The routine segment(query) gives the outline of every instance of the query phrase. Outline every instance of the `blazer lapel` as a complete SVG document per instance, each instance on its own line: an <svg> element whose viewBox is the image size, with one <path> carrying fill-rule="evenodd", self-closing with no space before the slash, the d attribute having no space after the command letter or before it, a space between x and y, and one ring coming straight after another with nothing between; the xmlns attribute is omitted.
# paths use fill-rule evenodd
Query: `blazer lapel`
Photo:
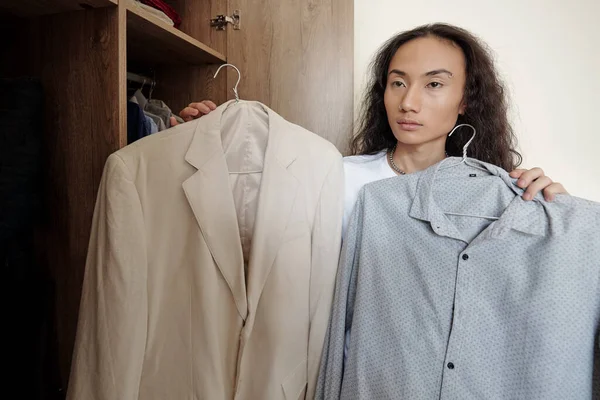
<svg viewBox="0 0 600 400"><path fill-rule="evenodd" d="M245 279L242 250L235 206L229 182L228 169L223 151L220 133L220 120L225 105L198 121L198 125L185 159L189 163L199 170L183 183L183 189L209 249L220 271L231 291L240 316L245 320L248 312Z"/></svg>
<svg viewBox="0 0 600 400"><path fill-rule="evenodd" d="M265 107L269 114L269 140L267 146L259 196L259 202L255 227L253 235L251 253L248 268L248 308L251 316L255 315L255 311L266 281L273 265L283 237L298 190L298 180L287 170L296 158L293 146L288 146L285 140L285 121L271 110Z"/></svg>

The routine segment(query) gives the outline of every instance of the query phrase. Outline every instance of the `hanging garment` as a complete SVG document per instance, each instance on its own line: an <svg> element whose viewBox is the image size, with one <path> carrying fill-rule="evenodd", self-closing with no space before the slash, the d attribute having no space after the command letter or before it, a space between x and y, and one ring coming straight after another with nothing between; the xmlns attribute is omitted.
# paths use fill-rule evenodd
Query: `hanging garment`
<svg viewBox="0 0 600 400"><path fill-rule="evenodd" d="M163 120L167 128L171 127L170 117L174 117L178 123L184 123L185 121L180 117L172 112L172 110L167 106L165 102L160 100L151 99L147 101L145 109L150 113L154 113L160 116Z"/></svg>
<svg viewBox="0 0 600 400"><path fill-rule="evenodd" d="M141 90L138 89L129 100L137 104L138 104L145 114L151 117L155 122L159 128L159 131L170 128L171 126L170 117L174 117L178 123L184 123L184 120L178 116L174 114L164 101L153 99L147 99L144 95ZM162 120L158 122L157 118Z"/></svg>
<svg viewBox="0 0 600 400"><path fill-rule="evenodd" d="M489 172L463 164L441 171L440 165L448 166L461 159L451 158L422 172L371 183L363 188L347 229L337 281L332 315L323 355L316 399L591 399L593 389L598 396L600 292L600 204L568 196L558 196L555 202L546 203L540 195L530 203L521 199L522 192L504 170L475 160L469 161ZM496 220L448 215L449 213L500 217ZM349 339L347 360L344 364L344 343Z"/></svg>
<svg viewBox="0 0 600 400"><path fill-rule="evenodd" d="M162 11L159 10L155 8L142 3L138 0L135 0L134 3L136 6L145 11L150 13L161 20L162 21L171 26L174 26L174 21L170 18Z"/></svg>
<svg viewBox="0 0 600 400"><path fill-rule="evenodd" d="M147 126L150 134L158 133L159 131L158 125L156 123L152 118L151 116L150 116L146 113L144 113Z"/></svg>
<svg viewBox="0 0 600 400"><path fill-rule="evenodd" d="M178 28L181 24L182 21L179 15L175 10L175 9L165 2L161 0L141 0L141 2L147 5L155 8L165 13L173 22L175 27Z"/></svg>
<svg viewBox="0 0 600 400"><path fill-rule="evenodd" d="M185 121L179 116L175 114L172 114L172 115L178 123L183 124L181 123L185 123Z"/></svg>
<svg viewBox="0 0 600 400"><path fill-rule="evenodd" d="M167 129L162 118L156 115L146 111L144 111L145 116L148 117L153 121L157 128L158 133L159 132Z"/></svg>
<svg viewBox="0 0 600 400"><path fill-rule="evenodd" d="M138 104L129 101L127 104L127 133L128 143L130 144L150 134L150 126L146 122L145 116Z"/></svg>
<svg viewBox="0 0 600 400"><path fill-rule="evenodd" d="M160 100L151 99L146 102L144 107L144 111L151 113L160 117L163 121L167 129L171 127L170 118L173 114L170 108L166 104L166 103Z"/></svg>
<svg viewBox="0 0 600 400"><path fill-rule="evenodd" d="M145 108L148 102L148 100L142 92L142 89L139 89L134 92L133 96L128 100L139 105L142 110L145 110Z"/></svg>
<svg viewBox="0 0 600 400"><path fill-rule="evenodd" d="M313 396L332 298L340 247L343 206L343 178L341 156L331 143L289 122L258 103L225 104L203 117L154 135L109 156L100 186L92 227L69 390L68 399L155 400L162 399L295 399ZM230 179L230 151L247 151L247 146L223 147L224 142L243 139L247 129L258 129L263 123L268 137L262 168L248 266L245 272L236 205ZM226 124L233 132L223 132ZM263 120L258 111L268 114Z"/></svg>
<svg viewBox="0 0 600 400"><path fill-rule="evenodd" d="M154 122L153 122L151 118L144 114L143 115L143 122L144 128L143 137L145 137L153 133L153 132L152 132ZM156 127L156 132L155 133L159 130Z"/></svg>

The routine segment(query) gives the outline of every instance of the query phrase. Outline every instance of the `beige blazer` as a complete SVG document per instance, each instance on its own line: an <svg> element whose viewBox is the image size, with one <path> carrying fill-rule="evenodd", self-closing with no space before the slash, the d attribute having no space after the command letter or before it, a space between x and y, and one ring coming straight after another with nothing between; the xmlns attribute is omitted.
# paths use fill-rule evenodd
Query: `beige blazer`
<svg viewBox="0 0 600 400"><path fill-rule="evenodd" d="M79 322L67 399L140 400L296 399L313 397L331 304L340 247L343 198L343 174L341 156L332 144L268 110L268 139L249 264L245 275L237 220L221 138L221 117L226 104L203 118L145 138L111 155L106 164L96 203L82 295Z"/></svg>

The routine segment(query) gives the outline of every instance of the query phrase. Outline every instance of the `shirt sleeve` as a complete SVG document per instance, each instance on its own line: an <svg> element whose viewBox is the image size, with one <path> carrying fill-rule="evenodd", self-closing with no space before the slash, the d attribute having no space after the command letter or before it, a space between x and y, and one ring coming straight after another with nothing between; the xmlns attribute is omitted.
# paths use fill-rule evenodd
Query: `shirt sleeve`
<svg viewBox="0 0 600 400"><path fill-rule="evenodd" d="M138 398L147 331L147 257L142 209L138 193L125 164L118 155L112 154L107 161L99 189L93 219L81 299L78 326L67 399L72 400L86 399L101 400L133 400Z"/></svg>
<svg viewBox="0 0 600 400"><path fill-rule="evenodd" d="M362 191L350 219L343 245L337 276L332 310L321 361L321 366L315 395L315 399L331 400L340 399L344 370L344 360L346 333L350 330L352 323L356 290L356 282L359 268L358 261L358 255L360 248L363 215L362 196Z"/></svg>

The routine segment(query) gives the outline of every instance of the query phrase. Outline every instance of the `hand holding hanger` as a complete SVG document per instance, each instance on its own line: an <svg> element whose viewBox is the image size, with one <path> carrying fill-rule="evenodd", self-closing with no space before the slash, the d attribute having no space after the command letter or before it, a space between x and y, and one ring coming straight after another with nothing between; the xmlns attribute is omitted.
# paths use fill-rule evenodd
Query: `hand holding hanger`
<svg viewBox="0 0 600 400"><path fill-rule="evenodd" d="M217 108L216 104L209 100L203 100L205 101L190 103L188 107L184 108L180 113L181 118L186 122L193 120L209 113ZM236 102L239 102L238 86L241 80L241 73L238 68L231 64L222 64L216 71L213 78L217 77L221 69L225 67L231 67L235 69L238 75L238 79L233 89L232 89L236 99ZM171 126L175 126L179 123L171 116Z"/></svg>
<svg viewBox="0 0 600 400"><path fill-rule="evenodd" d="M186 122L196 119L208 114L217 108L217 105L213 102L209 100L204 100L200 102L195 102L191 103L186 107L179 113L180 117ZM171 126L175 126L179 124L174 117L171 117Z"/></svg>

